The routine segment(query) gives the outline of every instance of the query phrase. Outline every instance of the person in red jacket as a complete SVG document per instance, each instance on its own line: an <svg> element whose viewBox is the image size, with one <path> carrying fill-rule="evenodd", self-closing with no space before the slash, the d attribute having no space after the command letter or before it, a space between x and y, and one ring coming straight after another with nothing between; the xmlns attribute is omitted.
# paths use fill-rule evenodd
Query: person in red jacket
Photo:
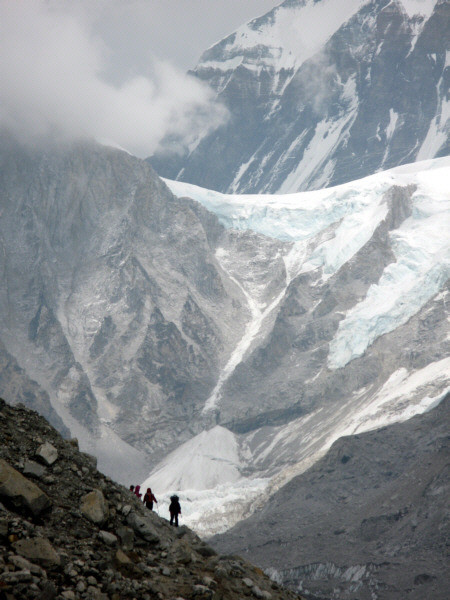
<svg viewBox="0 0 450 600"><path fill-rule="evenodd" d="M136 485L135 490L134 488L134 493L139 499L143 496L142 495L140 492L140 485Z"/></svg>
<svg viewBox="0 0 450 600"><path fill-rule="evenodd" d="M147 491L144 496L143 501L147 508L151 510L153 510L153 504L154 502L158 502L156 498L152 492L151 488L147 488Z"/></svg>

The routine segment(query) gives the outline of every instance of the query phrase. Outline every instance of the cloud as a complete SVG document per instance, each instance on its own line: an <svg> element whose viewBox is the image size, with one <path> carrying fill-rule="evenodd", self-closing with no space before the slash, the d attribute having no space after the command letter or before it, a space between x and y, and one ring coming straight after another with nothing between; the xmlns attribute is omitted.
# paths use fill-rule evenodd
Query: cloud
<svg viewBox="0 0 450 600"><path fill-rule="evenodd" d="M14 0L0 0L0 127L6 128L26 140L57 134L66 138L92 137L99 140L108 140L143 158L154 152L164 135L177 135L187 145L193 142L200 132L217 127L227 118L226 108L214 102L212 91L195 79L183 73L167 62L153 59L147 68L150 74L135 76L125 81L113 83L104 76L111 67L108 61L114 54L100 37L93 33L88 14L85 19L79 11L70 11L66 3L50 3L39 0L31 2L18 2Z"/></svg>

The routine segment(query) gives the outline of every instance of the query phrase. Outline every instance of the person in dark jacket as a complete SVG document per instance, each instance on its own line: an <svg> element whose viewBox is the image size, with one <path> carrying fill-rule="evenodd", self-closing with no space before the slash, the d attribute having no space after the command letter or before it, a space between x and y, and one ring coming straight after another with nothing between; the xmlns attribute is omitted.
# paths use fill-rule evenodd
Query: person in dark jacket
<svg viewBox="0 0 450 600"><path fill-rule="evenodd" d="M170 507L169 505L170 519L170 525L174 524L177 528L178 526L178 515L181 514L181 507L180 505L178 496L175 495L170 498L171 502Z"/></svg>
<svg viewBox="0 0 450 600"><path fill-rule="evenodd" d="M144 496L143 501L147 508L151 510L153 510L153 504L154 502L158 502L156 498L152 492L151 488L147 488L147 491Z"/></svg>

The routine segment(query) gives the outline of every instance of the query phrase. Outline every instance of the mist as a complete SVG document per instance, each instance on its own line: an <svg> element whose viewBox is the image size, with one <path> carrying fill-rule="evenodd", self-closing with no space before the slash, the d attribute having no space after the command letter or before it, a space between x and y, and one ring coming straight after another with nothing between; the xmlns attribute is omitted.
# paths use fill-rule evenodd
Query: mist
<svg viewBox="0 0 450 600"><path fill-rule="evenodd" d="M215 101L211 90L170 63L150 56L146 72L116 81L107 76L112 70L112 57L117 58L117 47L113 51L93 29L90 15L82 10L71 10L68 3L50 3L39 0L32 2L17 2L13 0L0 0L0 77L2 84L0 91L0 128L6 129L22 141L33 141L49 135L71 140L86 137L123 148L135 155L145 157L153 153L164 136L175 134L187 147L202 133L215 128L227 119L227 110Z"/></svg>

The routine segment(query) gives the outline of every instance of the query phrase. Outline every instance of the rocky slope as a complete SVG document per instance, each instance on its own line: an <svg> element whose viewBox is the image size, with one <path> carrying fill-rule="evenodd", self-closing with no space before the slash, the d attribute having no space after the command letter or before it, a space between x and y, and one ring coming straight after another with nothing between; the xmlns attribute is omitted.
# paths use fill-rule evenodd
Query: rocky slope
<svg viewBox="0 0 450 600"><path fill-rule="evenodd" d="M343 437L334 444L328 454L306 472L292 480L269 500L266 506L228 532L209 541L221 552L237 552L265 568L270 568L279 580L297 590L313 593L319 598L375 600L421 600L426 597L441 600L447 599L450 582L446 557L450 523L448 506L449 480L449 438L450 394L440 405L427 414L414 417L408 421L356 436Z"/></svg>
<svg viewBox="0 0 450 600"><path fill-rule="evenodd" d="M152 158L151 162L162 176L229 193L285 193L336 185L402 164L449 154L450 6L447 0L351 0L337 4L332 0L286 0L265 15L252 21L205 51L192 75L208 83L230 112L230 119L225 125L199 139L182 155L170 152L173 145L179 153L180 140L168 139L165 151Z"/></svg>
<svg viewBox="0 0 450 600"><path fill-rule="evenodd" d="M42 415L66 438L70 437L70 432L52 406L49 396L37 383L29 378L24 370L18 364L14 357L9 354L0 339L0 387L4 396L12 399L14 404L22 401L30 408L34 409Z"/></svg>
<svg viewBox="0 0 450 600"><path fill-rule="evenodd" d="M210 599L237 600L243 597L278 600L299 597L270 580L262 571L236 556L220 556L185 526L174 528L165 519L150 511L129 491L96 470L96 458L78 451L76 440L65 440L38 414L22 406L12 407L0 400L0 599L5 600L33 598L43 600L76 600L80 599L117 600L126 598L195 600Z"/></svg>

